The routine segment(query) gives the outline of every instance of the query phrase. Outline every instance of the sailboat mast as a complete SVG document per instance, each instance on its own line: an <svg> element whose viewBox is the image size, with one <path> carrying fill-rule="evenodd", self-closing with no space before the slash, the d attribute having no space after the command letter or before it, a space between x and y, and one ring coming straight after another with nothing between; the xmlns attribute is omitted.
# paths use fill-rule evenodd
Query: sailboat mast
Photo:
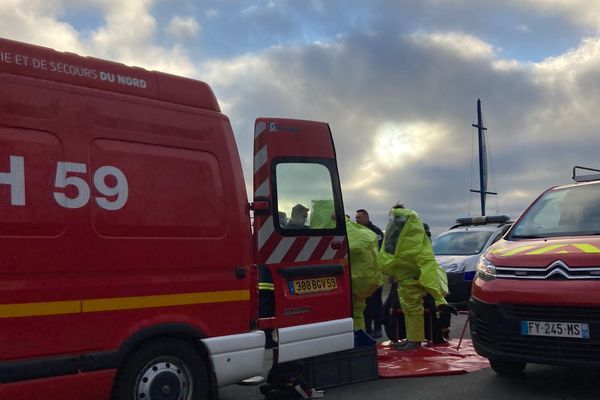
<svg viewBox="0 0 600 400"><path fill-rule="evenodd" d="M480 186L479 190L471 190L471 192L475 192L480 194L481 210L481 215L485 217L486 195L489 194L495 194L497 193L487 191L487 149L484 131L488 129L483 126L483 123L481 109L481 100L477 99L477 111L478 123L471 126L478 128L478 138L479 160L479 180Z"/></svg>
<svg viewBox="0 0 600 400"><path fill-rule="evenodd" d="M482 117L481 112L481 102L478 98L477 105L477 112L478 122L477 126L478 130L479 163L480 187L480 198L482 215L485 216L486 195L487 171L485 161L487 161L485 155L485 147L484 142L483 131L487 129L483 125Z"/></svg>

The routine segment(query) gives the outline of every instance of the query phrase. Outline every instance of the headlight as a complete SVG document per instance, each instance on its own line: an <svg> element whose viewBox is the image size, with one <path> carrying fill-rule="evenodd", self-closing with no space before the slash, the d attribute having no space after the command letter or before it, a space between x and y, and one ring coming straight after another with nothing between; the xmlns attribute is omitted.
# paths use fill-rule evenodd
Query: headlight
<svg viewBox="0 0 600 400"><path fill-rule="evenodd" d="M483 256L481 256L477 264L477 276L483 280L486 281L492 280L496 278L496 267L493 263L488 260Z"/></svg>

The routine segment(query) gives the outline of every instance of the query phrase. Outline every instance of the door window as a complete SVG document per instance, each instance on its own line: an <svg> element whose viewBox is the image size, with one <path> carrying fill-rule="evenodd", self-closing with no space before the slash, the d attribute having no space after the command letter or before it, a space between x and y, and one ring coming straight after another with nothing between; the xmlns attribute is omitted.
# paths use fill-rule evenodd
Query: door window
<svg viewBox="0 0 600 400"><path fill-rule="evenodd" d="M327 166L319 163L297 162L277 163L275 168L276 196L276 207L277 211L276 224L283 230L291 233L300 230L304 231L309 230L335 229L338 225L336 214L332 176Z"/></svg>

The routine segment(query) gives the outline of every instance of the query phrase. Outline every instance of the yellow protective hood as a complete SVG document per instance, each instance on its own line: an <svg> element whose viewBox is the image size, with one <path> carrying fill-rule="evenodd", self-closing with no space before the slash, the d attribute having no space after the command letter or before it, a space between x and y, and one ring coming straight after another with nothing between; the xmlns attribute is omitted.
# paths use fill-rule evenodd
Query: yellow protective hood
<svg viewBox="0 0 600 400"><path fill-rule="evenodd" d="M397 208L390 211L390 219L385 232L384 241L379 254L379 259L383 273L406 283L413 282L425 287L435 288L443 295L447 294L447 278L444 270L440 268L435 259L431 243L425 232L423 224L417 213L413 210L402 208Z"/></svg>

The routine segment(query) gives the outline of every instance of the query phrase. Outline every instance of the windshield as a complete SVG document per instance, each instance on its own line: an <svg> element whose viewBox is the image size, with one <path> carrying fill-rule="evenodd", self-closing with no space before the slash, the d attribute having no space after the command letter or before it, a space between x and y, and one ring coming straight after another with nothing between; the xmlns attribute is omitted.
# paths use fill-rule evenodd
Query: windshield
<svg viewBox="0 0 600 400"><path fill-rule="evenodd" d="M433 245L434 255L472 255L480 253L493 232L489 231L457 231L443 234L438 237Z"/></svg>
<svg viewBox="0 0 600 400"><path fill-rule="evenodd" d="M538 199L515 226L509 238L510 239L585 235L600 234L600 185L586 185L554 190L547 192Z"/></svg>

